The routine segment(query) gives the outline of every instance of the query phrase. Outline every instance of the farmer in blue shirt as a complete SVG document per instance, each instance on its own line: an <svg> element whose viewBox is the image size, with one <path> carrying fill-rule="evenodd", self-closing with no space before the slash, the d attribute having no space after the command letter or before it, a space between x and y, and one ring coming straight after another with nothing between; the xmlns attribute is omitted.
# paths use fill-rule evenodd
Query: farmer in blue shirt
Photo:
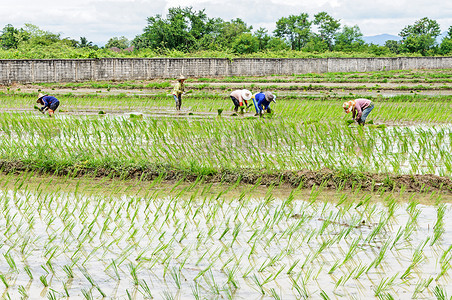
<svg viewBox="0 0 452 300"><path fill-rule="evenodd" d="M39 93L37 103L39 103L44 106L40 108L40 110L44 115L47 110L48 112L50 117L52 117L55 111L58 107L60 103L58 99L52 96L50 96L45 94Z"/></svg>
<svg viewBox="0 0 452 300"><path fill-rule="evenodd" d="M260 92L260 93L255 94L252 98L256 111L256 115L254 116L260 115L261 117L265 109L269 114L271 111L270 107L269 107L271 102L275 102L276 104L276 96L274 95L270 92L266 92L264 93Z"/></svg>

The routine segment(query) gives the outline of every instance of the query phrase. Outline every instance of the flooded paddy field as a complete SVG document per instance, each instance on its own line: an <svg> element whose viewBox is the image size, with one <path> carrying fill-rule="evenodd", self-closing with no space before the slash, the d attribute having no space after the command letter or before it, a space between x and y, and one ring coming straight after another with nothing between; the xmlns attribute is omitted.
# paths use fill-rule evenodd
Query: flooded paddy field
<svg viewBox="0 0 452 300"><path fill-rule="evenodd" d="M217 78L189 78L180 111L175 110L170 81L59 83L0 87L0 233L3 238L0 245L0 292L3 298L138 299L446 299L451 296L452 223L452 133L451 70L313 74L285 76ZM237 88L248 88L253 92L270 90L277 95L277 102L271 105L272 113L257 118L252 107L236 113L228 93ZM343 113L342 102L365 96L376 104L364 128L350 122L351 116ZM46 117L34 108L38 91L56 96L62 102L53 118Z"/></svg>
<svg viewBox="0 0 452 300"><path fill-rule="evenodd" d="M84 178L39 177L30 174L2 176L0 194L2 201L1 220L3 241L0 250L3 260L0 269L4 297L18 298L22 296L55 298L170 299L296 299L304 298L323 299L405 298L430 299L452 293L450 283L452 250L451 239L451 195L439 193L368 193L361 190L334 192L319 187L309 190L253 185L226 185L176 182L169 185L158 180L147 182Z"/></svg>

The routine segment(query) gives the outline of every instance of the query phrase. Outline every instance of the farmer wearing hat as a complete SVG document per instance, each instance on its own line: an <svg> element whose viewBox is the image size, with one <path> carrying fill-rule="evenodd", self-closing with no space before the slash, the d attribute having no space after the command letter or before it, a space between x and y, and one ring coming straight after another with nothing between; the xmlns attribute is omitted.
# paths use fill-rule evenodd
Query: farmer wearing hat
<svg viewBox="0 0 452 300"><path fill-rule="evenodd" d="M40 108L40 110L44 115L47 110L49 115L51 118L58 107L60 103L58 99L55 97L47 95L48 94L39 93L38 96L37 103L39 103L44 106Z"/></svg>
<svg viewBox="0 0 452 300"><path fill-rule="evenodd" d="M186 79L187 78L182 75L180 75L177 80L177 82L174 87L172 91L176 104L176 109L179 110L180 110L182 101L181 97L185 90L185 87L184 82Z"/></svg>
<svg viewBox="0 0 452 300"><path fill-rule="evenodd" d="M247 101L251 99L252 95L250 91L245 89L241 90L236 90L232 92L231 92L230 96L235 106L234 111L237 112L239 107L243 106L243 102L245 102L245 106L248 106L248 102Z"/></svg>
<svg viewBox="0 0 452 300"><path fill-rule="evenodd" d="M352 116L356 121L359 125L364 126L367 117L370 113L374 107L374 105L371 100L362 98L358 98L360 99L353 100L346 102L343 103L343 108L346 114L352 112Z"/></svg>
<svg viewBox="0 0 452 300"><path fill-rule="evenodd" d="M264 92L266 93L259 92L261 93L257 93L252 97L254 105L256 110L256 115L254 116L260 115L261 117L264 111L268 113L272 112L271 111L270 106L269 108L271 102L275 102L276 104L276 96L274 95L270 92Z"/></svg>

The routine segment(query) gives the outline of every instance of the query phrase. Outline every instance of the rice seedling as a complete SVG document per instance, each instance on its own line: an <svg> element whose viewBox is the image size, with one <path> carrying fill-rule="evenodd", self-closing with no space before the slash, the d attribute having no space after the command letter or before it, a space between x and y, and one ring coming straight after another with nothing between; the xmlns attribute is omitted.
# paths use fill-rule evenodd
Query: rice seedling
<svg viewBox="0 0 452 300"><path fill-rule="evenodd" d="M145 280L141 280L139 283L140 288L141 286L143 296L146 298L150 299L154 299L153 298L151 291L151 290L148 285L146 281Z"/></svg>
<svg viewBox="0 0 452 300"><path fill-rule="evenodd" d="M49 284L47 280L46 276L42 275L39 277L40 281L44 287L48 287L49 285Z"/></svg>

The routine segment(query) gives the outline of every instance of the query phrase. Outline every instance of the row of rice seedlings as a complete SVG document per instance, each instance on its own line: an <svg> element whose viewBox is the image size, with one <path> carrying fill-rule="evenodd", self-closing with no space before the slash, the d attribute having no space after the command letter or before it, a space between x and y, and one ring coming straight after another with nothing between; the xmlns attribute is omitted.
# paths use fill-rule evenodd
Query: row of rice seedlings
<svg viewBox="0 0 452 300"><path fill-rule="evenodd" d="M409 174L435 174L449 177L452 173L450 126L434 126L392 127L384 129L353 128L333 123L298 124L288 120L251 120L217 119L211 121L183 119L149 118L138 120L123 118L92 119L86 118L42 119L24 115L13 115L3 114L0 119L0 132L3 137L0 143L0 157L5 160L27 161L42 169L87 168L94 170L107 167L112 169L129 167L146 168L155 164L167 165L189 173L212 174L222 169L263 169L268 171L309 169L314 170L325 168L346 172L366 172Z"/></svg>
<svg viewBox="0 0 452 300"><path fill-rule="evenodd" d="M213 192L210 186L203 186L198 183L182 186L178 183L165 189L150 188L135 196L125 194L121 195L121 187L113 187L98 194L86 194L84 189L90 186L80 186L71 193L53 189L53 180L44 180L37 188L27 187L31 174L18 178L10 175L3 180L4 184L15 188L1 190L0 220L4 244L0 251L5 262L0 268L6 291L13 296L24 292L31 295L36 289L48 288L45 292L49 298L51 292L72 297L125 297L135 290L144 297L171 296L177 291L182 297L191 291L199 297L238 297L252 293L274 296L279 289L279 297L304 297L317 295L321 288L326 295L356 293L367 295L389 293L394 296L402 289L416 295L420 294L431 295L433 291L430 280L422 281L424 275L437 280L435 284L447 286L451 253L446 240L440 236L434 244L429 241L436 235L434 230L425 231L426 225L441 222L447 225L451 220L446 215L438 216L434 207L423 207L417 220L418 227L403 226L410 222L405 205L396 205L398 199L393 195L385 196L384 206L368 200L369 195L337 194L340 203L321 202L319 197L324 193L322 187L314 188L306 199L296 190L287 198L279 199L273 195L271 187L265 196L257 198L248 190L233 198L226 197L228 190ZM372 292L366 286L375 282L381 282ZM451 206L438 200L439 205L447 212ZM400 236L398 228L406 228L410 234ZM444 236L448 235L448 227L444 226Z"/></svg>

